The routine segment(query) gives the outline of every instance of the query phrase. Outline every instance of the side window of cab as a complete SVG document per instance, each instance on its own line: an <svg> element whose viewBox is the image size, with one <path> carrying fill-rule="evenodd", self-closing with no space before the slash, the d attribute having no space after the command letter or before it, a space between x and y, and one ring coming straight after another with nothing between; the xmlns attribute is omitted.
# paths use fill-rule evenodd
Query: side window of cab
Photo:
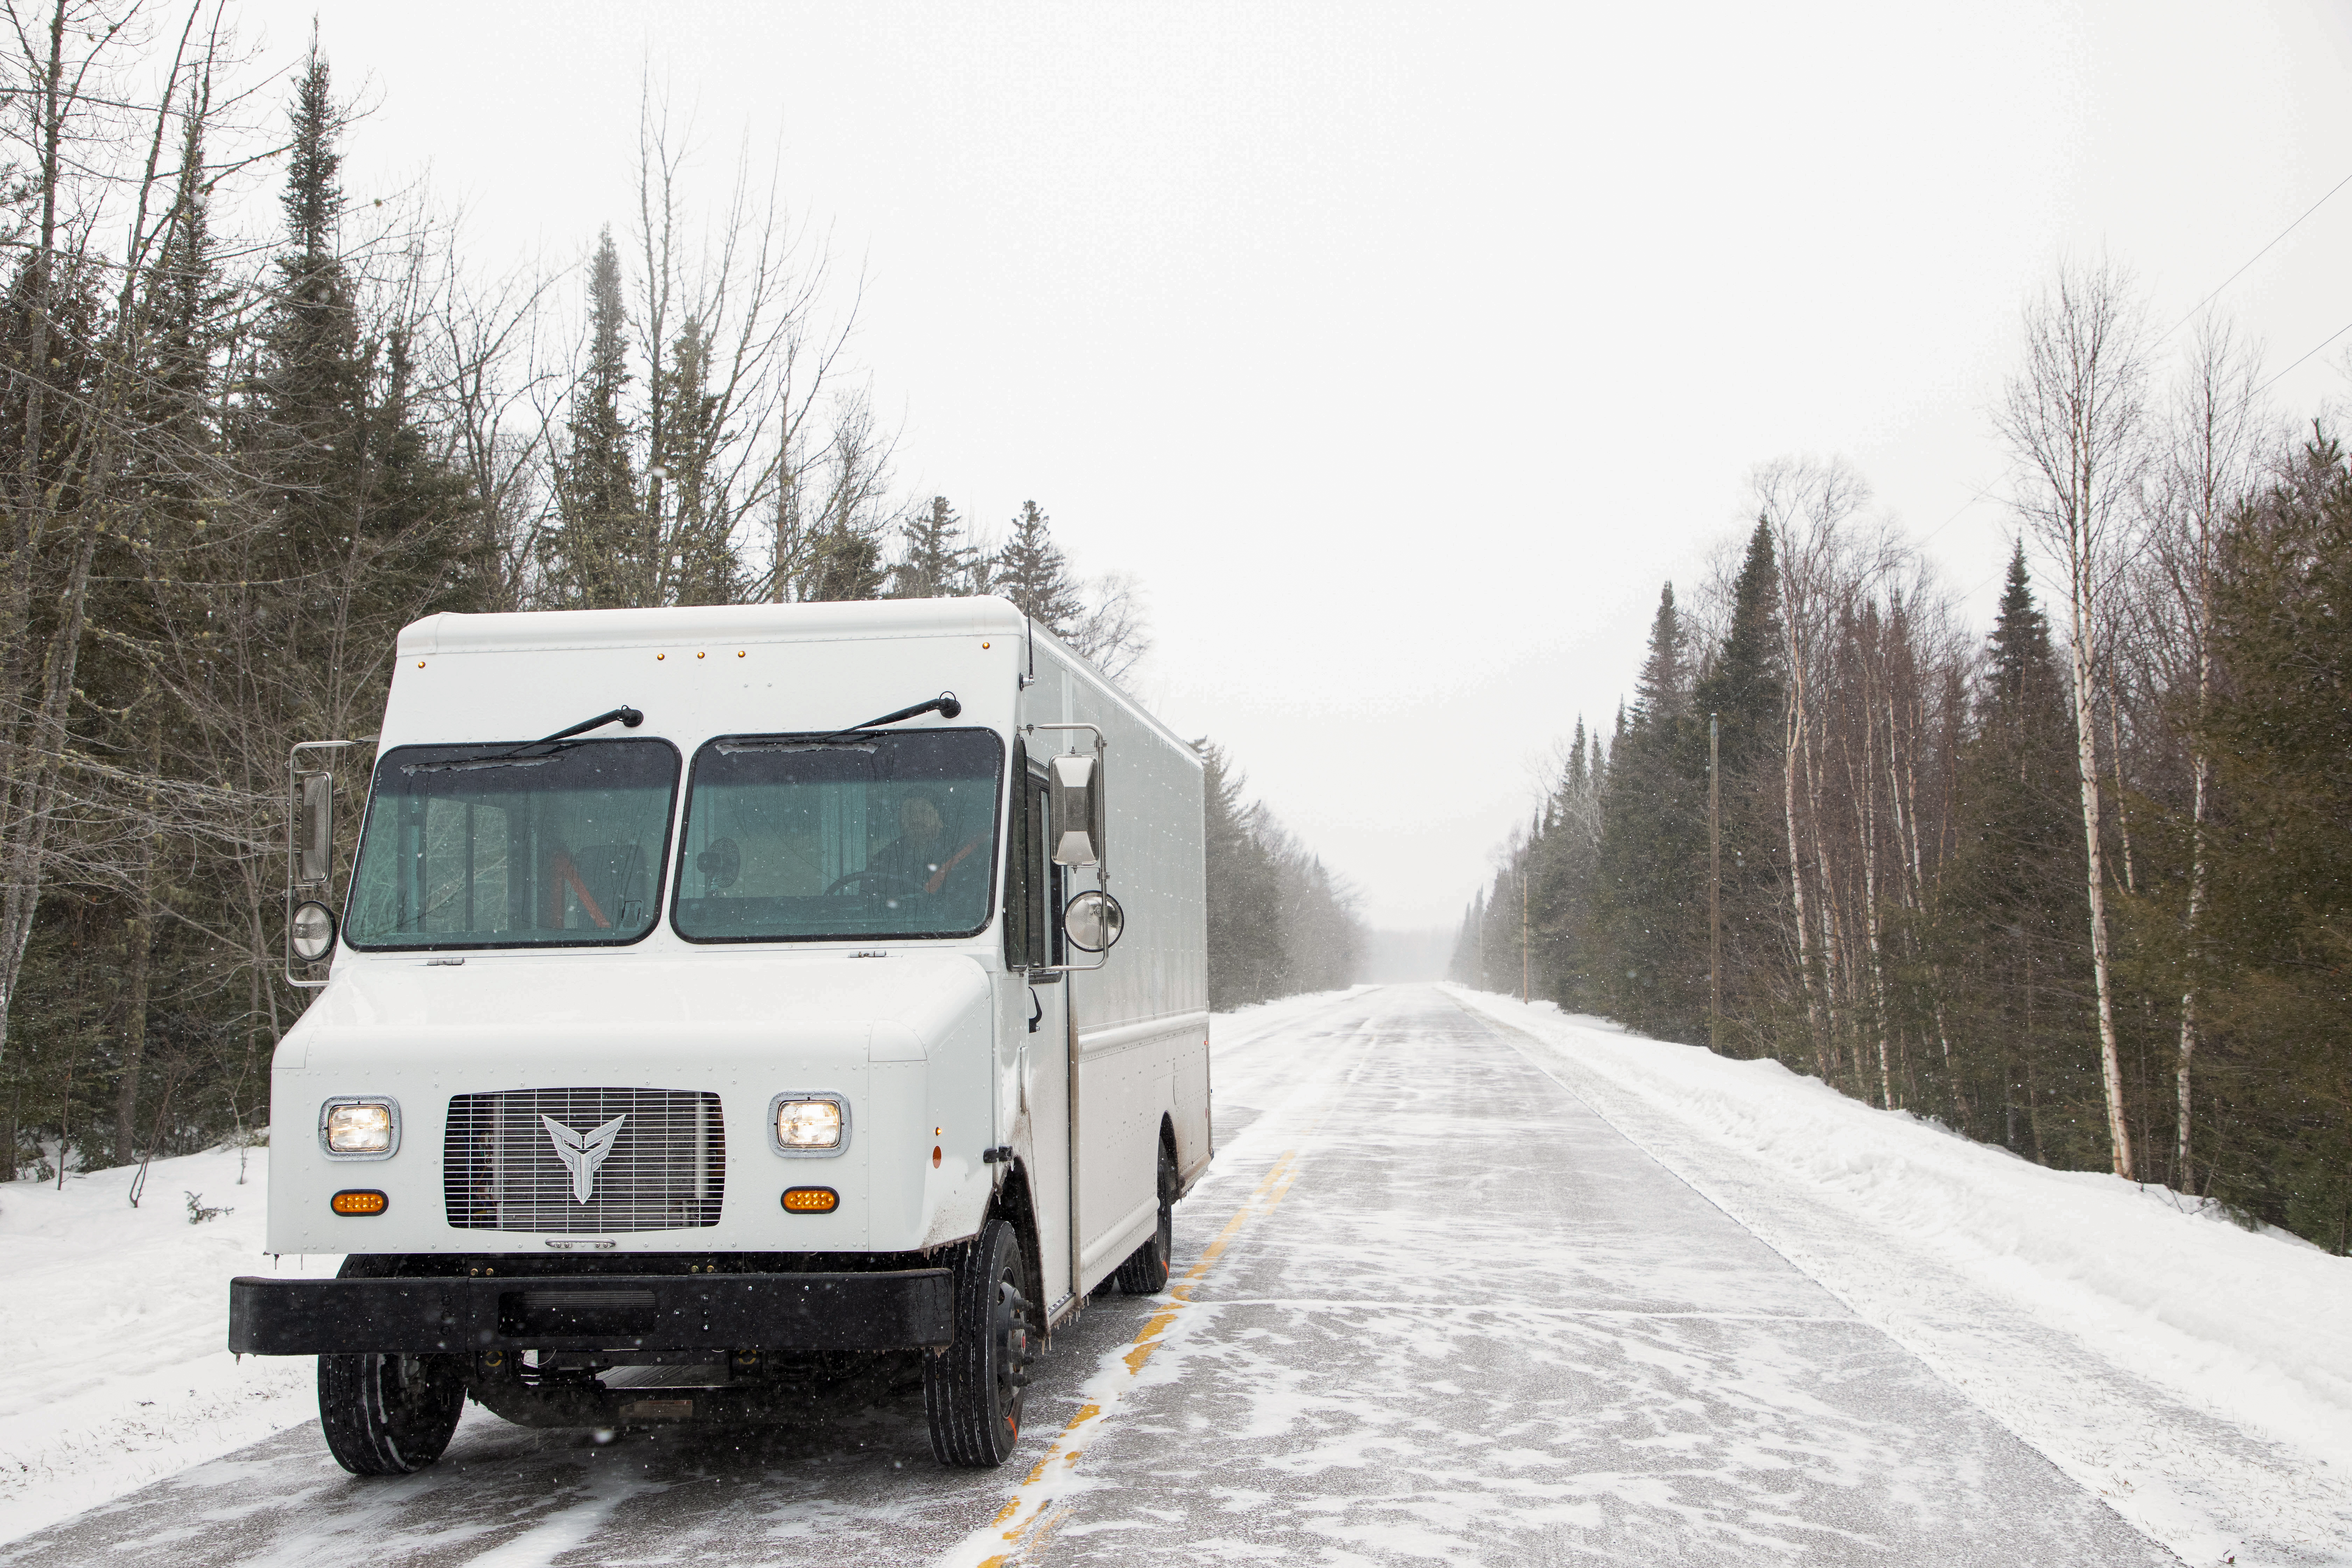
<svg viewBox="0 0 2352 1568"><path fill-rule="evenodd" d="M1009 821L1003 915L1004 950L1007 968L1029 970L1061 963L1064 944L1055 917L1060 905L1061 868L1050 861L1046 826L1049 787L1045 775L1029 769L1025 746L1016 745L1013 775L1017 783ZM1058 973L1033 976L1038 984L1059 982Z"/></svg>

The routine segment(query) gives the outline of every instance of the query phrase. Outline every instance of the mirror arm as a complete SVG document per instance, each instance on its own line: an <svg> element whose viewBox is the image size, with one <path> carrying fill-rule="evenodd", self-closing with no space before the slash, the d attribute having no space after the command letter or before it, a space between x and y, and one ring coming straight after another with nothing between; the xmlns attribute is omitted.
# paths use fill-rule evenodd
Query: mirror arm
<svg viewBox="0 0 2352 1568"><path fill-rule="evenodd" d="M1026 972L1031 974L1089 973L1103 968L1108 962L1110 949L1106 948L1093 964L1064 964L1031 966Z"/></svg>

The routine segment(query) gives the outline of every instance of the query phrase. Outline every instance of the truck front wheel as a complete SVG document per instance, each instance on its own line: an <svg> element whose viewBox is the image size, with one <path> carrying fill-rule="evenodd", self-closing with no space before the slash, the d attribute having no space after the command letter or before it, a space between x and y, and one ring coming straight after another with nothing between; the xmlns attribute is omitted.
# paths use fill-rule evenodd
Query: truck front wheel
<svg viewBox="0 0 2352 1568"><path fill-rule="evenodd" d="M1024 1258L1014 1227L1001 1219L992 1219L974 1240L958 1247L951 1259L954 1303L954 1342L946 1350L924 1352L925 1400L934 1456L941 1464L968 1468L994 1468L1010 1456L1016 1442L1026 1385L1041 1337Z"/></svg>
<svg viewBox="0 0 2352 1568"><path fill-rule="evenodd" d="M446 1449L462 1412L465 1396L464 1375L459 1356L449 1354L321 1354L318 1359L318 1388L321 1426L330 1449L342 1468L358 1476L409 1474L435 1462Z"/></svg>

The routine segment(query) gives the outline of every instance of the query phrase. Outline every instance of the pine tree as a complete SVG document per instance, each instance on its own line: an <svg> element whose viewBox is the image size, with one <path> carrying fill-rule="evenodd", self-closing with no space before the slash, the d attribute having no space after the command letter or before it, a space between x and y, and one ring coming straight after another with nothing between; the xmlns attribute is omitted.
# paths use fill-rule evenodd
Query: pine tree
<svg viewBox="0 0 2352 1568"><path fill-rule="evenodd" d="M1936 957L1951 978L1951 1025L1979 1069L1962 1089L1973 1125L2029 1157L2066 1167L2102 1163L2103 1150L2089 1142L2100 1122L2097 1062L2087 1052L2084 998L2088 990L2079 833L2072 785L2072 718L2048 621L2033 596L2021 544L2013 551L1986 659L1970 735L1960 758L1953 810L1954 848L1931 915Z"/></svg>
<svg viewBox="0 0 2352 1568"><path fill-rule="evenodd" d="M1621 736L1611 752L1609 787L1603 794L1592 899L1593 965L1611 1012L1633 1026L1669 1038L1694 1039L1704 1028L1706 1010L1706 828L1704 774L1695 783L1688 767L1691 722L1687 651L1670 583L1663 589L1632 714L1621 717Z"/></svg>
<svg viewBox="0 0 2352 1568"><path fill-rule="evenodd" d="M1448 978L1477 989L1485 986L1481 942L1486 909L1486 895L1483 888L1475 896L1458 930L1448 970Z"/></svg>
<svg viewBox="0 0 2352 1568"><path fill-rule="evenodd" d="M996 557L990 591L1010 600L1027 616L1058 637L1068 637L1084 610L1064 554L1050 536L1050 519L1030 500L1013 521L1009 536Z"/></svg>
<svg viewBox="0 0 2352 1568"><path fill-rule="evenodd" d="M342 112L332 98L330 68L314 44L299 80L289 114L290 143L286 190L280 198L287 238L272 263L277 280L263 328L263 393L269 470L290 523L288 543L299 555L339 551L352 521L361 374L357 312L337 243L344 199L340 179Z"/></svg>
<svg viewBox="0 0 2352 1568"><path fill-rule="evenodd" d="M2338 1253L2352 1252L2352 464L2330 430L2317 424L2265 494L2231 518L2223 537L2214 590L2214 637L2223 676L2200 736L2215 761L2218 806L2211 834L2210 918L2204 947L2217 979L2208 1008L2201 1166L2211 1191L2250 1215L2288 1226Z"/></svg>
<svg viewBox="0 0 2352 1568"><path fill-rule="evenodd" d="M657 555L657 569L646 602L667 605L710 605L734 603L741 596L742 579L712 466L723 440L719 400L709 389L711 349L700 318L689 314L656 378L662 417L647 473L647 548Z"/></svg>
<svg viewBox="0 0 2352 1568"><path fill-rule="evenodd" d="M1243 802L1241 776L1232 770L1224 751L1205 739L1193 742L1203 762L1204 857L1207 913L1206 951L1212 1010L1225 1010L1282 994L1289 963L1281 910L1281 890L1274 862L1256 830L1255 813Z"/></svg>
<svg viewBox="0 0 2352 1568"><path fill-rule="evenodd" d="M1536 994L1579 1011L1601 1005L1591 911L1602 818L1599 783L1582 717L1578 716L1562 775L1548 800L1528 852L1530 860L1529 920L1533 942Z"/></svg>
<svg viewBox="0 0 2352 1568"><path fill-rule="evenodd" d="M887 577L878 538L853 527L839 524L820 536L814 543L803 597L811 601L871 600L883 596Z"/></svg>
<svg viewBox="0 0 2352 1568"><path fill-rule="evenodd" d="M1709 721L1717 724L1717 764L1719 773L1723 995L1726 1018L1736 1021L1727 1039L1744 1032L1748 1041L1735 1055L1760 1049L1770 1010L1767 997L1784 934L1780 915L1786 878L1784 826L1779 813L1779 779L1786 702L1778 567L1770 529L1760 522L1751 534L1735 586L1730 626L1694 689L1677 769L1692 789L1693 811L1704 813L1709 762ZM1696 894L1703 913L1706 889Z"/></svg>
<svg viewBox="0 0 2352 1568"><path fill-rule="evenodd" d="M1662 731L1688 711L1689 673L1686 645L1675 604L1672 583L1664 584L1651 631L1648 652L1637 681L1634 711L1637 723Z"/></svg>
<svg viewBox="0 0 2352 1568"><path fill-rule="evenodd" d="M412 408L414 365L406 329L395 321L369 336L340 248L342 110L333 99L329 65L313 45L291 103L288 184L281 201L288 236L272 266L278 280L262 328L258 461L273 492L278 524L274 574L281 584L310 579L312 592L261 609L283 609L286 657L317 662L327 673L320 697L330 713L342 707L386 668L385 655L360 654L356 637L378 635L378 617L398 616L393 626L443 600L478 559L480 541L465 538L459 526L473 510L461 481L434 455ZM373 674L351 679L372 657Z"/></svg>
<svg viewBox="0 0 2352 1568"><path fill-rule="evenodd" d="M934 496L927 508L909 516L903 524L904 557L891 571L890 596L903 598L965 596L975 592L972 574L977 553L966 539L961 521L945 496Z"/></svg>
<svg viewBox="0 0 2352 1568"><path fill-rule="evenodd" d="M478 508L428 437L415 405L415 369L406 321L365 321L340 250L341 111L333 98L328 63L313 47L289 108L291 147L283 207L289 232L272 266L277 280L260 331L256 416L239 421L240 458L260 478L265 515L241 562L214 559L211 569L234 577L215 615L276 653L260 660L266 685L289 706L270 717L296 731L348 732L355 718L378 712L397 627L424 614L478 604L486 542L471 525ZM282 742L272 773L282 779Z"/></svg>
<svg viewBox="0 0 2352 1568"><path fill-rule="evenodd" d="M575 389L567 426L568 449L556 473L560 520L549 546L557 602L578 607L618 607L646 601L635 594L646 574L646 524L634 466L635 432L625 407L631 374L627 359L627 317L617 250L608 227L602 231L589 271L589 336L587 365Z"/></svg>
<svg viewBox="0 0 2352 1568"><path fill-rule="evenodd" d="M1771 753L1779 742L1784 696L1780 668L1783 641L1780 620L1778 574L1770 530L1760 522L1751 535L1735 586L1731 621L1724 644L1694 688L1691 710L1702 722L1712 713L1720 720L1722 765L1727 773L1744 773L1756 760Z"/></svg>

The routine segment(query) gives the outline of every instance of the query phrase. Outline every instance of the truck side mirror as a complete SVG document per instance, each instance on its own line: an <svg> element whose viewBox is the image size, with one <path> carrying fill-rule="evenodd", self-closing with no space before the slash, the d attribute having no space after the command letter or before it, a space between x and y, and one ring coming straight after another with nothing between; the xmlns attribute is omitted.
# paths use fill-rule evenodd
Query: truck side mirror
<svg viewBox="0 0 2352 1568"><path fill-rule="evenodd" d="M315 887L326 884L331 875L333 820L333 782L331 774L321 772L298 774L295 834L295 882L299 887Z"/></svg>
<svg viewBox="0 0 2352 1568"><path fill-rule="evenodd" d="M1078 753L1054 756L1049 763L1049 838L1052 860L1063 866L1099 865L1103 856L1105 812L1099 756Z"/></svg>
<svg viewBox="0 0 2352 1568"><path fill-rule="evenodd" d="M1124 927L1124 910L1115 897L1102 890L1092 889L1080 892L1069 900L1064 911L1064 931L1071 945L1088 952L1105 952L1120 939Z"/></svg>

